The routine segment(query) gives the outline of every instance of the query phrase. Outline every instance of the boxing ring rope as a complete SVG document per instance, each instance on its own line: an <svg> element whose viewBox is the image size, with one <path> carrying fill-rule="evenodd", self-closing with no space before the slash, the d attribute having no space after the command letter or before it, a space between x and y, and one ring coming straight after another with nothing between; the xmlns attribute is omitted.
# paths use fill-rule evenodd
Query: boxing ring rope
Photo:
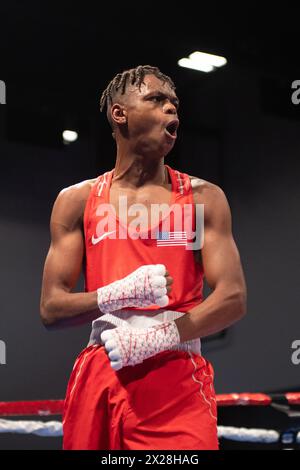
<svg viewBox="0 0 300 470"><path fill-rule="evenodd" d="M285 443L293 442L300 443L300 431L289 431L282 435L278 430L240 428L229 426L218 426L218 437L234 441L269 444L281 441ZM217 396L217 403L218 407L234 406L269 406L273 404L296 405L300 405L300 392L292 392L283 394L243 393L222 394ZM45 416L62 415L64 400L44 400L42 401L32 401L0 402L0 416L10 417L23 416ZM40 436L57 437L62 436L62 423L59 421L50 421L18 420L0 419L0 433L9 433L34 434Z"/></svg>

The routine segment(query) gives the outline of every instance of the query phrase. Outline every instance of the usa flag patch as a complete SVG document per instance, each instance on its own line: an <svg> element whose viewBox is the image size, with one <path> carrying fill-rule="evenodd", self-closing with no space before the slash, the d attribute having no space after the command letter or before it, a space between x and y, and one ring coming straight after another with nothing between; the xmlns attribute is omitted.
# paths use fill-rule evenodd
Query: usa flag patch
<svg viewBox="0 0 300 470"><path fill-rule="evenodd" d="M187 246L187 235L185 231L183 232L176 231L172 232L167 232L163 231L165 232L157 232L157 236L156 238L157 242L157 246Z"/></svg>

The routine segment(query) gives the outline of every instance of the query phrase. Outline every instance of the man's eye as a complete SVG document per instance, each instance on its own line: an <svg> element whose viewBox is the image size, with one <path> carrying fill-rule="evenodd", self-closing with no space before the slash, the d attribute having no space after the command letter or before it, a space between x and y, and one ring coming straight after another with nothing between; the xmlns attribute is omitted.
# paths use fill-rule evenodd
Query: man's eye
<svg viewBox="0 0 300 470"><path fill-rule="evenodd" d="M163 98L162 97L158 95L156 96L151 97L151 100L158 101L159 101Z"/></svg>

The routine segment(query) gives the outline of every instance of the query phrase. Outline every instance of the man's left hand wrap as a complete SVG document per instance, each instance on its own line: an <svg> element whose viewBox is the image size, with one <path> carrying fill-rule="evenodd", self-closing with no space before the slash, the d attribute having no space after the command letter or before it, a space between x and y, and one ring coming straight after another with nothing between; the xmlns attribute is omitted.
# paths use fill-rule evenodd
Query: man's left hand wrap
<svg viewBox="0 0 300 470"><path fill-rule="evenodd" d="M108 354L113 369L118 370L126 366L132 366L141 363L146 359L155 355L161 352L172 348L180 343L180 336L174 320L143 329L131 328L125 325L117 328L104 331L101 335L101 340Z"/></svg>

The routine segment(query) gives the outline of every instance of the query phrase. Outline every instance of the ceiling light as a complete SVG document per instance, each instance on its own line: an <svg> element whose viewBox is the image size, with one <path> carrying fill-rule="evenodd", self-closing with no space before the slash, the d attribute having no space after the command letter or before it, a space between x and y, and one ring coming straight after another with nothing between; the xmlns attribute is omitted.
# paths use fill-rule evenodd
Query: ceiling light
<svg viewBox="0 0 300 470"><path fill-rule="evenodd" d="M66 143L70 143L76 141L78 137L78 133L76 131L68 130L64 130L62 134L64 142Z"/></svg>
<svg viewBox="0 0 300 470"><path fill-rule="evenodd" d="M227 62L227 59L224 57L211 54L205 53L198 51L191 53L188 58L183 58L178 61L179 66L201 71L206 72L211 72L216 68L224 66Z"/></svg>

